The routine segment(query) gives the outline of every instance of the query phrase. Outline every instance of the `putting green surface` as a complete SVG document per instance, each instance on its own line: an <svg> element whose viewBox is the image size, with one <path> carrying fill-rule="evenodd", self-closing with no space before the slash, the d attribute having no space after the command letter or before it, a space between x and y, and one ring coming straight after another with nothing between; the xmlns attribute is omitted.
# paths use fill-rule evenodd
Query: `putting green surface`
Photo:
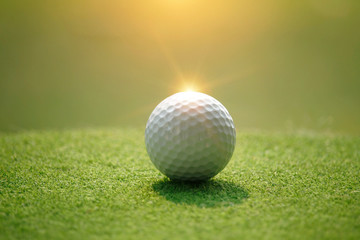
<svg viewBox="0 0 360 240"><path fill-rule="evenodd" d="M148 158L145 148L143 131L137 129L91 130L28 132L0 135L0 239L310 239L360 239L360 138L309 133L268 133L256 132L238 133L235 152L228 166L212 180L204 183L190 184L171 182L157 171Z"/></svg>

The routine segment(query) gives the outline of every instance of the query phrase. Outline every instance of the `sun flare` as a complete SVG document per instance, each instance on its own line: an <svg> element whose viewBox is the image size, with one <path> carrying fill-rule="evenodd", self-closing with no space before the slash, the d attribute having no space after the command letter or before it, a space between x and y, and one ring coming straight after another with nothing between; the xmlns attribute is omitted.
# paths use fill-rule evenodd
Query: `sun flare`
<svg viewBox="0 0 360 240"><path fill-rule="evenodd" d="M207 86L206 82L203 81L203 79L197 76L195 77L185 77L179 78L176 82L174 86L177 89L173 89L177 92L209 92L208 86Z"/></svg>
<svg viewBox="0 0 360 240"><path fill-rule="evenodd" d="M192 85L188 85L190 86L186 86L182 89L180 90L183 90L185 92L196 92L197 90L196 86Z"/></svg>

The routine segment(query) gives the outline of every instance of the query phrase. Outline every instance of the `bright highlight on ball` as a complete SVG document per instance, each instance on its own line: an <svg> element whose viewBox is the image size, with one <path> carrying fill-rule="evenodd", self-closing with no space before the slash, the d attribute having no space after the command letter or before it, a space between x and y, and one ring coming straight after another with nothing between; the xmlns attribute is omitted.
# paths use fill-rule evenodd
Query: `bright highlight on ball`
<svg viewBox="0 0 360 240"><path fill-rule="evenodd" d="M236 134L234 124L230 115L224 106L218 101L212 97L203 93L187 91L174 94L161 102L154 110L150 116L146 127L145 136L146 148L151 160L158 170L173 180L192 181L198 181L210 179L222 170L230 160L234 150L236 138Z"/></svg>

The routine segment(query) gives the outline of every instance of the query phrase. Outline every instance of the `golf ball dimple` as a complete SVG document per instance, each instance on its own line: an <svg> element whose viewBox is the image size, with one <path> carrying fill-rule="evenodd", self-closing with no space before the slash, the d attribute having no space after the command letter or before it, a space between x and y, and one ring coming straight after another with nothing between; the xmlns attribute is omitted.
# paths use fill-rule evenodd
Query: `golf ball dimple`
<svg viewBox="0 0 360 240"><path fill-rule="evenodd" d="M222 170L227 164L231 158L235 147L236 133L233 121L230 115L226 109L219 101L208 95L197 92L181 92L173 95L162 101L154 110L150 116L146 126L145 135L146 148L150 158L157 169L172 180L194 181L207 180L214 176Z"/></svg>

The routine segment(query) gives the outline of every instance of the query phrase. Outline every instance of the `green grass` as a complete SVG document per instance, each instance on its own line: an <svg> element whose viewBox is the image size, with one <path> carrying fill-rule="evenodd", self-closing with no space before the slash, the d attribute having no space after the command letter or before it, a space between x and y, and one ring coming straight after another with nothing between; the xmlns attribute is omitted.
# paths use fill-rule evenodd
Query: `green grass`
<svg viewBox="0 0 360 240"><path fill-rule="evenodd" d="M267 133L257 132L239 133L235 153L229 165L210 182L190 184L172 182L162 176L152 165L145 150L143 131L135 129L113 130L97 130L27 132L0 135L0 239L216 239L360 239L360 138L343 136L308 133Z"/></svg>

